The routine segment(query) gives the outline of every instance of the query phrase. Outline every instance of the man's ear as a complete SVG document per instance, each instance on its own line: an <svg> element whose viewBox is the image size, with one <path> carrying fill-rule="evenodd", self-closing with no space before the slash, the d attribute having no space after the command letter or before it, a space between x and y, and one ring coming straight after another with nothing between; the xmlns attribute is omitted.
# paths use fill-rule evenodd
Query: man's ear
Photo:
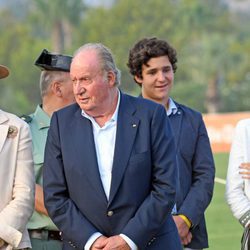
<svg viewBox="0 0 250 250"><path fill-rule="evenodd" d="M62 97L62 89L61 89L62 87L60 82L54 81L56 82L53 82L51 86L53 94L58 97Z"/></svg>
<svg viewBox="0 0 250 250"><path fill-rule="evenodd" d="M140 77L136 75L135 74L134 79L139 85L142 85L143 79Z"/></svg>
<svg viewBox="0 0 250 250"><path fill-rule="evenodd" d="M115 72L109 71L107 74L107 79L110 86L114 86L116 78L115 74L113 73Z"/></svg>

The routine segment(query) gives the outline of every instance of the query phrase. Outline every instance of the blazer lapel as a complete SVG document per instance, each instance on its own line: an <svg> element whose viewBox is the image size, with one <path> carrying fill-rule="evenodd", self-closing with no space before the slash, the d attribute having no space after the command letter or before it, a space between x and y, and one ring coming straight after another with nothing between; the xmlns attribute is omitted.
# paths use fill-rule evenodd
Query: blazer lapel
<svg viewBox="0 0 250 250"><path fill-rule="evenodd" d="M1 112L3 111L0 110L0 153L2 149L5 141L7 137L8 133L9 125L7 124L2 124L4 123L8 120L7 116L3 115L5 114Z"/></svg>
<svg viewBox="0 0 250 250"><path fill-rule="evenodd" d="M81 115L81 109L79 108L75 115L75 121L72 122L72 127L73 135L72 142L74 142L75 146L76 155L76 159L74 159L79 167L83 166L85 171L86 171L85 176L88 180L93 189L95 189L102 199L105 199L105 202L108 202L105 194L100 176L97 159L96 152L92 127L91 121Z"/></svg>
<svg viewBox="0 0 250 250"><path fill-rule="evenodd" d="M116 139L114 156L112 172L112 177L110 193L109 200L110 205L118 189L125 171L129 159L133 144L137 131L139 124L139 119L133 116L135 109L129 101L127 96L121 93L121 98L118 116L117 126Z"/></svg>
<svg viewBox="0 0 250 250"><path fill-rule="evenodd" d="M179 156L178 158L179 152L179 145L181 132L183 117L183 111L178 103L175 103L177 107L177 113L173 115L173 114L169 116L170 120L170 122L173 134L174 134L175 142L177 150L177 158L176 156L178 170L177 173L177 185L176 190L177 188L176 195L176 200L177 206L180 204L183 199L183 196L181 190L180 179L179 174L180 176L179 161Z"/></svg>

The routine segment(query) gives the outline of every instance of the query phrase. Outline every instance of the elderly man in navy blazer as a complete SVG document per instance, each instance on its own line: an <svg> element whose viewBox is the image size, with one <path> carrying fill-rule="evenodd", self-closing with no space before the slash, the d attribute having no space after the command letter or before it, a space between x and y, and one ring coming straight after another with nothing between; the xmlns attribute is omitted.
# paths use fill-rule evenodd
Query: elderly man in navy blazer
<svg viewBox="0 0 250 250"><path fill-rule="evenodd" d="M143 97L154 101L164 106L169 117L171 126L174 133L177 150L177 162L179 173L179 181L176 204L177 211L173 211L174 215L173 217L175 221L184 249L202 249L208 247L208 238L206 229L204 213L211 200L213 192L215 169L211 150L209 140L205 126L200 113L174 101L170 96L170 92L174 83L174 76L177 66L176 67L177 58L175 49L169 45L166 41L155 38L144 38L136 43L130 51L129 55L128 66L136 82L140 85Z"/></svg>
<svg viewBox="0 0 250 250"><path fill-rule="evenodd" d="M101 249L105 250L114 249L124 250L135 249L158 250L178 250L182 249L177 230L171 214L175 202L176 178L176 154L174 140L165 110L162 106L151 101L129 96L119 91L120 74L115 65L111 52L101 44L86 44L77 50L73 59L70 72L73 83L73 89L77 103L54 113L52 119L45 150L44 179L45 204L52 219L62 233L63 243L63 249Z"/></svg>

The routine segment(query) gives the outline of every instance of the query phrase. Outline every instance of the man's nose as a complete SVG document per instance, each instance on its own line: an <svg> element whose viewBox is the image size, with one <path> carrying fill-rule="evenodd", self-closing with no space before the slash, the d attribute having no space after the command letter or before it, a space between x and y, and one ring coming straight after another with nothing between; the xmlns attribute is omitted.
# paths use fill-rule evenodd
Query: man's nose
<svg viewBox="0 0 250 250"><path fill-rule="evenodd" d="M164 81L166 78L166 73L162 71L159 71L158 74L158 80L160 81Z"/></svg>
<svg viewBox="0 0 250 250"><path fill-rule="evenodd" d="M83 86L83 85L78 82L77 82L75 86L75 93L77 94L81 94L86 92L86 90Z"/></svg>

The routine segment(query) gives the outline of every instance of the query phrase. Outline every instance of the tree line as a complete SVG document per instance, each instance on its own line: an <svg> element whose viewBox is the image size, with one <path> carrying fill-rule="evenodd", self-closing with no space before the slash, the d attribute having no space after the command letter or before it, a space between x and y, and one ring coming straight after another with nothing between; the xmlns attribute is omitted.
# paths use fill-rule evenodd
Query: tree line
<svg viewBox="0 0 250 250"><path fill-rule="evenodd" d="M215 0L204 1L196 0L114 0L112 5L91 7L81 0L22 0L2 1L0 8L1 19L0 28L0 63L8 66L11 70L10 77L1 81L0 102L0 107L16 114L30 113L40 101L39 86L39 69L34 66L34 62L43 48L56 52L71 54L81 45L88 42L102 42L113 51L118 66L122 72L122 82L121 89L133 95L138 95L140 90L131 77L126 66L129 48L140 38L156 36L167 40L177 51L178 58L177 71L175 75L175 86L172 93L175 99L188 105L202 112L220 112L249 111L250 103L250 59L250 29L248 24L250 19L249 11L230 8L229 1Z"/></svg>

